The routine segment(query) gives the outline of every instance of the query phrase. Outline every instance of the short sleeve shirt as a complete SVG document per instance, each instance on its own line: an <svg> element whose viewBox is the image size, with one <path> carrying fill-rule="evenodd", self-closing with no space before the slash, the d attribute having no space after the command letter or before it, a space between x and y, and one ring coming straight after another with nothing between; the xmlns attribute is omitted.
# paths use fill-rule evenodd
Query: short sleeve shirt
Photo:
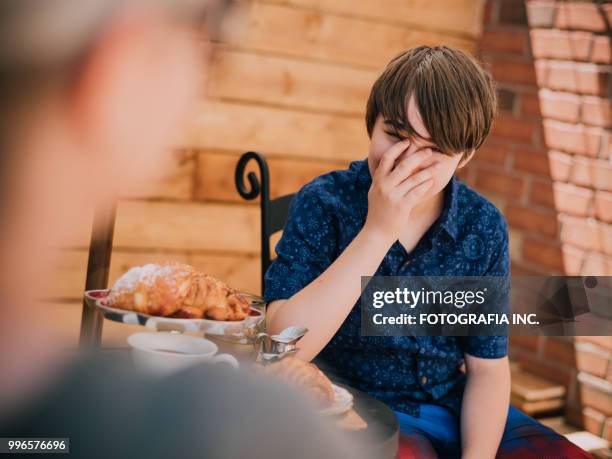
<svg viewBox="0 0 612 459"><path fill-rule="evenodd" d="M471 337L433 336L362 336L359 299L339 329L317 357L355 387L383 401L393 409L419 417L419 403L431 403L446 407L459 416L466 377L460 369L465 353L482 358L500 358L507 355L507 336ZM368 208L368 192L372 182L367 159L352 161L347 169L332 171L316 178L301 188L292 200L283 234L275 248L277 256L265 274L265 302L289 298L323 273L355 238L365 224ZM507 276L509 272L508 232L505 218L492 203L454 176L444 189L443 211L409 254L398 240L389 249L374 275L393 276Z"/></svg>

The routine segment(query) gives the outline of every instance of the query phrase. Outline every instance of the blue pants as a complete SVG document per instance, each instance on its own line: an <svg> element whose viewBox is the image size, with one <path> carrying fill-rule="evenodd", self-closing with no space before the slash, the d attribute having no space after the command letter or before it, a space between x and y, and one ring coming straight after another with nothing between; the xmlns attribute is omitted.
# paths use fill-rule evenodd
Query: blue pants
<svg viewBox="0 0 612 459"><path fill-rule="evenodd" d="M440 406L422 403L419 418L400 412L395 412L399 421L401 434L412 440L405 447L412 451L413 457L437 457L433 454L427 454L423 452L434 450L438 458L458 458L461 454L460 419L446 408ZM592 456L580 449L565 438L514 407L510 406L504 431L497 457L504 458L516 457L522 459L548 457L571 458L588 458Z"/></svg>

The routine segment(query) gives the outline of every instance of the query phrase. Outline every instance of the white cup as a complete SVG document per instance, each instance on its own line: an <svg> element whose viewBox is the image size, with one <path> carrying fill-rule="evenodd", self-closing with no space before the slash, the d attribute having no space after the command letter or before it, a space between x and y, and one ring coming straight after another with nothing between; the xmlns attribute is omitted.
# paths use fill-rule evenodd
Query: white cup
<svg viewBox="0 0 612 459"><path fill-rule="evenodd" d="M236 369L240 366L238 362L231 354L217 354L218 348L216 344L211 341L201 337L184 335L167 332L141 332L130 335L127 340L132 349L135 364L144 371L160 375L167 375L193 365L204 363L225 363Z"/></svg>

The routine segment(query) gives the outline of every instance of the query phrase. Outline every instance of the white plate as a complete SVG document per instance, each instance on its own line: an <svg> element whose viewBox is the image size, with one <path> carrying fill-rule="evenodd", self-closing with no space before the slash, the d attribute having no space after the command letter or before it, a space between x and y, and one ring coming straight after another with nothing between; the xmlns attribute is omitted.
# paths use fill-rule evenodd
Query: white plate
<svg viewBox="0 0 612 459"><path fill-rule="evenodd" d="M344 413L348 411L352 408L353 404L353 395L347 390L339 386L332 384L334 392L334 402L332 405L321 410L319 410L319 414L326 416L336 415Z"/></svg>
<svg viewBox="0 0 612 459"><path fill-rule="evenodd" d="M153 330L160 331L201 332L218 335L229 335L240 334L247 328L256 325L264 319L263 306L261 309L253 306L264 304L258 302L258 297L245 294L251 302L251 310L253 314L241 321L221 321L205 319L196 319L174 318L155 316L111 307L106 304L107 291L84 292L89 304L93 304L107 319L122 323L145 326Z"/></svg>

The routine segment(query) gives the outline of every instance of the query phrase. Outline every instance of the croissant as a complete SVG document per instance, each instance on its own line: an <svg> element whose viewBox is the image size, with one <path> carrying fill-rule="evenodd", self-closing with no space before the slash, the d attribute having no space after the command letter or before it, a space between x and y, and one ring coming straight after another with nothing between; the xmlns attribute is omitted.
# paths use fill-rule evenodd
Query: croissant
<svg viewBox="0 0 612 459"><path fill-rule="evenodd" d="M331 382L317 366L294 357L286 357L279 361L259 367L257 371L262 374L269 375L304 390L320 407L326 407L332 405L334 401L334 390Z"/></svg>
<svg viewBox="0 0 612 459"><path fill-rule="evenodd" d="M172 262L158 264L150 264L132 268L117 280L110 291L109 304L113 307L156 316L183 318L203 318L227 321L236 321L245 319L249 313L249 302L230 288L223 282L211 276L199 272L190 265Z"/></svg>

